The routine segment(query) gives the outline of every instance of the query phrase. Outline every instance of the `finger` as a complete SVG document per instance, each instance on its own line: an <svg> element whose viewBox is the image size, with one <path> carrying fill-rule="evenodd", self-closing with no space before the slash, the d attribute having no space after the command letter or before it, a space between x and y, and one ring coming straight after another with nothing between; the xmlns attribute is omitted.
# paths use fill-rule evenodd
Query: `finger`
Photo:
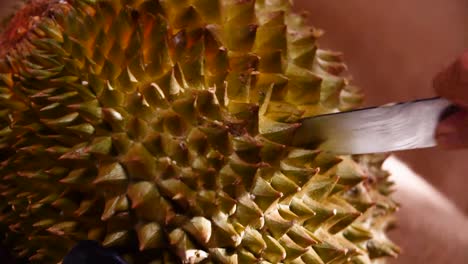
<svg viewBox="0 0 468 264"><path fill-rule="evenodd" d="M447 68L438 74L436 76L433 81L433 85L438 95L446 98L460 105L464 106L468 106L468 52L466 52Z"/></svg>
<svg viewBox="0 0 468 264"><path fill-rule="evenodd" d="M468 147L468 110L461 110L452 114L441 121L438 126L436 132L436 138L438 145L444 148L461 148Z"/></svg>

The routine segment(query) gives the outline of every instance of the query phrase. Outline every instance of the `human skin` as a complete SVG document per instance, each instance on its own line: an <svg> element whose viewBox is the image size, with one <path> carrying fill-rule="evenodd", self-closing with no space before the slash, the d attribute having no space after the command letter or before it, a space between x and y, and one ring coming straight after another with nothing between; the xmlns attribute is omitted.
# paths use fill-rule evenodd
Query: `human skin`
<svg viewBox="0 0 468 264"><path fill-rule="evenodd" d="M441 121L436 132L436 138L440 146L447 148L468 148L468 51L464 53L448 67L439 73L435 78L433 84L437 94L449 99L457 105L458 107L457 111Z"/></svg>
<svg viewBox="0 0 468 264"><path fill-rule="evenodd" d="M449 99L459 106L464 108L468 108L468 51L466 51L461 55L448 67L439 73L434 79L433 85L438 94L444 97Z"/></svg>

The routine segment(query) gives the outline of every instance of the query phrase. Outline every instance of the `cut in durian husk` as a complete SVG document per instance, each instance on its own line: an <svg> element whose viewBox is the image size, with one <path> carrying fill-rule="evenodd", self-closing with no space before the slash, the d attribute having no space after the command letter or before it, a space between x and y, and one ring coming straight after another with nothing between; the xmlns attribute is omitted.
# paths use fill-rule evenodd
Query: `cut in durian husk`
<svg viewBox="0 0 468 264"><path fill-rule="evenodd" d="M313 146L291 147L290 142L303 117L351 109L360 103L362 97L342 74L346 68L339 53L319 49L316 42L322 32L305 25L303 16L293 13L290 1L216 0L108 0L76 0L72 1L35 1L38 8L20 12L3 33L0 67L0 222L5 231L4 243L11 247L15 255L35 263L58 263L77 241L86 239L99 240L104 246L116 248L129 263L384 263L383 257L397 256L398 248L389 241L385 234L397 205L390 199L391 187L387 173L379 169L385 156L338 156L318 150Z"/></svg>

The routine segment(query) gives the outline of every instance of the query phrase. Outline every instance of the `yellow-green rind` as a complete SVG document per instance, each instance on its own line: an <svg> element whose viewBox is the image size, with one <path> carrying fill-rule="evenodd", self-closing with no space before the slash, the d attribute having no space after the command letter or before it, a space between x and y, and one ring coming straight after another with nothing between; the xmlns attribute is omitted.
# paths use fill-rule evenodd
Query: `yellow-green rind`
<svg viewBox="0 0 468 264"><path fill-rule="evenodd" d="M302 117L348 109L357 106L361 97L340 73L345 69L340 54L319 49L315 43L321 32L304 25L303 17L292 13L289 1L210 0L76 1L53 1L41 18L32 20L29 30L0 60L0 196L0 222L7 227L5 242L14 247L15 254L36 263L57 263L78 240L95 239L110 247L118 247L130 263L375 263L385 256L396 256L398 250L384 234L396 206L390 197L388 175L379 168L384 158L371 156L339 157L312 149L290 147L289 142Z"/></svg>

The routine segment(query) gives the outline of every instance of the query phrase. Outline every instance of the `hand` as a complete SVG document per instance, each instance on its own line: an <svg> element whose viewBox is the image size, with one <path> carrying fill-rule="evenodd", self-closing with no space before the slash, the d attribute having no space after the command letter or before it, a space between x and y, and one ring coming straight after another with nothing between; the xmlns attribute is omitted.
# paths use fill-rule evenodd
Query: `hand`
<svg viewBox="0 0 468 264"><path fill-rule="evenodd" d="M455 148L468 147L468 51L461 56L450 66L435 77L433 85L438 95L447 98L456 104L459 108L459 110L449 115L440 122L436 131L436 139L439 145L446 148Z"/></svg>

